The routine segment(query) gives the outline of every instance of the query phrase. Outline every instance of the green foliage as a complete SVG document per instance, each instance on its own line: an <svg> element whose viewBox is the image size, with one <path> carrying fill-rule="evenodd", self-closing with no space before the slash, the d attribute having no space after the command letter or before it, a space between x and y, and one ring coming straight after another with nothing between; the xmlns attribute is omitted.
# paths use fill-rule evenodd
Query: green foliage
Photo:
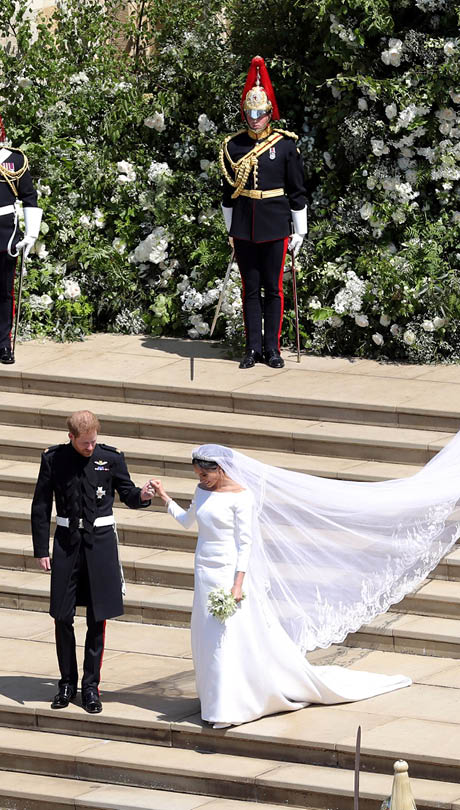
<svg viewBox="0 0 460 810"><path fill-rule="evenodd" d="M49 334L61 339L78 338L92 329L206 336L230 254L220 212L220 179L216 156L221 137L239 127L239 99L250 59L258 52L266 57L286 129L298 131L308 182L310 230L297 266L302 345L313 351L428 362L460 359L460 286L458 282L460 209L460 5L454 0L213 0L132 0L67 0L59 5L51 19L32 26L28 0L4 1L0 9L1 108L10 143L26 149L40 191L45 220L26 283L23 334ZM235 266L216 333L232 347L240 344L243 336L240 287ZM287 278L283 341L295 340L293 301Z"/></svg>

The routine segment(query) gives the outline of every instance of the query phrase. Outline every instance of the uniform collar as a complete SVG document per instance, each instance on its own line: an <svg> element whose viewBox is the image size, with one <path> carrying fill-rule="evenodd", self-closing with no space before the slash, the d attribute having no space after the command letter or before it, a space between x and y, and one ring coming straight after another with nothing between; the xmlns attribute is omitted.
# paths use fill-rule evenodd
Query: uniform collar
<svg viewBox="0 0 460 810"><path fill-rule="evenodd" d="M265 129L259 133L257 133L252 130L248 128L248 134L251 139L257 141L261 141L268 137L271 133L271 122Z"/></svg>

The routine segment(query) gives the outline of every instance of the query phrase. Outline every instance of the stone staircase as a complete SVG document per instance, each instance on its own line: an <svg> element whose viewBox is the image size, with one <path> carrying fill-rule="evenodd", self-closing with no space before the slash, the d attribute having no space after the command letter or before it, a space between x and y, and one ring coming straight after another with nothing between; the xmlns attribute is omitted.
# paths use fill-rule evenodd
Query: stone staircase
<svg viewBox="0 0 460 810"><path fill-rule="evenodd" d="M410 760L413 790L418 808L460 807L460 718L457 706L460 694L460 549L456 546L420 588L389 612L348 637L344 645L310 655L313 663L335 663L378 672L405 672L415 680L412 688L355 704L309 708L218 732L201 723L194 687L188 628L192 603L194 532L182 530L158 503L142 513L116 505L121 557L128 585L123 619L110 623L103 670L103 714L93 717L84 713L78 701L60 713L49 709L57 678L52 622L47 614L49 579L37 569L31 549L29 510L42 449L65 440L65 419L69 412L84 407L98 412L103 428L101 440L123 449L135 483L142 484L150 474L161 476L169 493L186 507L196 486L190 466L191 448L209 440L230 445L271 464L336 479L377 481L413 474L449 441L459 422L454 408L415 404L395 407L376 394L374 402L303 395L279 375L258 379L258 391L246 392L225 384L225 371L234 373L233 365L211 360L210 383L175 384L167 365L163 383L122 381L121 372L94 380L75 370L73 375L29 369L0 371L0 808L37 809L54 808L129 808L167 810L239 810L259 802L268 810L280 804L346 810L352 803L354 746L357 725L363 728L361 805L376 810L391 790L392 762L401 756ZM84 619L76 617L77 643L84 638Z"/></svg>

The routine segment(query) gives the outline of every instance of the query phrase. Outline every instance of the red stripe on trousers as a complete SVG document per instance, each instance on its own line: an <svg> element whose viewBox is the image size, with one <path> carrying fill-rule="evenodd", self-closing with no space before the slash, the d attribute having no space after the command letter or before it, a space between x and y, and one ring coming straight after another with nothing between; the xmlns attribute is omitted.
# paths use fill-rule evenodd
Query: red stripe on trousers
<svg viewBox="0 0 460 810"><path fill-rule="evenodd" d="M289 240L289 237L286 237L284 241L284 247L279 278L278 286L280 298L281 311L280 312L280 321L278 335L278 350L280 350L280 340L282 328L282 324L284 311L284 298L283 281L284 267Z"/></svg>
<svg viewBox="0 0 460 810"><path fill-rule="evenodd" d="M13 276L12 287L12 308L11 329L9 335L10 341L11 343L12 335L12 330L14 322L15 314L15 282L17 263L17 259L16 259Z"/></svg>

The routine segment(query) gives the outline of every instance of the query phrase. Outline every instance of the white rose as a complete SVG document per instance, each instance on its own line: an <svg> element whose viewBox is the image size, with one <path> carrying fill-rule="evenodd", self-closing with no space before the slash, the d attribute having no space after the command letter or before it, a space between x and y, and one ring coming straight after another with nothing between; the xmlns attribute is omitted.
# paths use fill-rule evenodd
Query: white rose
<svg viewBox="0 0 460 810"><path fill-rule="evenodd" d="M144 124L146 127L155 129L158 132L162 132L166 127L164 118L164 114L162 113L155 112L153 116L144 119Z"/></svg>
<svg viewBox="0 0 460 810"><path fill-rule="evenodd" d="M377 332L372 335L372 339L377 346L379 346L383 345L384 341L382 334Z"/></svg>
<svg viewBox="0 0 460 810"><path fill-rule="evenodd" d="M204 134L208 132L216 129L215 123L208 118L206 114L203 113L198 116L198 128L200 133Z"/></svg>
<svg viewBox="0 0 460 810"><path fill-rule="evenodd" d="M455 91L450 89L449 94L451 98L454 103L459 104L460 102L460 92Z"/></svg>
<svg viewBox="0 0 460 810"><path fill-rule="evenodd" d="M354 320L355 320L355 324L360 327L366 327L369 325L369 321L367 316L365 314L359 313L360 314L356 314Z"/></svg>
<svg viewBox="0 0 460 810"><path fill-rule="evenodd" d="M389 39L389 47L381 53L381 58L384 64L393 66L397 67L400 65L402 48L403 44L401 40L393 38Z"/></svg>
<svg viewBox="0 0 460 810"><path fill-rule="evenodd" d="M192 328L188 330L188 334L191 339L197 339L201 336L200 335L196 328Z"/></svg>
<svg viewBox="0 0 460 810"><path fill-rule="evenodd" d="M433 320L433 324L435 329L443 328L446 324L446 319L438 316L436 316Z"/></svg>
<svg viewBox="0 0 460 810"><path fill-rule="evenodd" d="M362 111L366 111L368 109L368 105L367 101L364 97L360 97L358 100L358 109Z"/></svg>
<svg viewBox="0 0 460 810"><path fill-rule="evenodd" d="M429 332L434 332L435 328L434 324L432 320L424 320L422 323L422 327L424 331Z"/></svg>
<svg viewBox="0 0 460 810"><path fill-rule="evenodd" d="M390 120L397 116L397 107L395 103L391 103L391 104L386 106L385 109L385 113L388 119Z"/></svg>
<svg viewBox="0 0 460 810"><path fill-rule="evenodd" d="M456 49L456 45L453 41L449 41L447 42L446 42L443 49L446 56L451 56L455 53Z"/></svg>
<svg viewBox="0 0 460 810"><path fill-rule="evenodd" d="M381 325L385 327L389 326L391 322L391 318L387 315L386 314L382 314L380 317L379 321Z"/></svg>
<svg viewBox="0 0 460 810"><path fill-rule="evenodd" d="M79 219L79 222L83 227L90 228L92 224L90 219L89 216L85 215L81 215Z"/></svg>
<svg viewBox="0 0 460 810"><path fill-rule="evenodd" d="M404 212L400 210L398 210L392 213L392 217L393 221L397 224L401 224L405 222L406 220L406 216Z"/></svg>
<svg viewBox="0 0 460 810"><path fill-rule="evenodd" d="M33 84L32 80L26 77L22 77L18 80L18 84L20 88L26 89L32 86Z"/></svg>
<svg viewBox="0 0 460 810"><path fill-rule="evenodd" d="M340 88L335 85L332 85L331 87L331 91L334 99L340 99L342 94L341 93Z"/></svg>
<svg viewBox="0 0 460 810"><path fill-rule="evenodd" d="M330 325L334 328L339 328L342 326L343 322L342 318L341 318L337 315L332 315L329 319Z"/></svg>
<svg viewBox="0 0 460 810"><path fill-rule="evenodd" d="M203 172L207 172L212 162L206 159L202 159L201 161L200 159L200 167Z"/></svg>
<svg viewBox="0 0 460 810"><path fill-rule="evenodd" d="M391 328L390 326L390 331L393 336L398 336L401 332L401 327L400 327L396 324L392 324Z"/></svg>
<svg viewBox="0 0 460 810"><path fill-rule="evenodd" d="M416 336L414 332L409 329L404 332L403 339L406 344L410 346L414 344L416 340Z"/></svg>
<svg viewBox="0 0 460 810"><path fill-rule="evenodd" d="M371 138L371 147L374 154L378 157L389 153L389 148L382 139Z"/></svg>
<svg viewBox="0 0 460 810"><path fill-rule="evenodd" d="M374 210L374 206L371 203L367 202L363 204L359 210L361 218L365 220L369 220L370 219L372 215Z"/></svg>
<svg viewBox="0 0 460 810"><path fill-rule="evenodd" d="M332 157L330 153L326 151L326 152L323 153L323 158L328 168L333 169L335 165L332 160Z"/></svg>
<svg viewBox="0 0 460 810"><path fill-rule="evenodd" d="M366 185L369 190L373 190L376 186L377 182L376 178L372 177L368 177L366 181Z"/></svg>
<svg viewBox="0 0 460 810"><path fill-rule="evenodd" d="M112 245L115 250L121 255L125 253L126 251L127 246L125 241L118 237L115 237L112 242Z"/></svg>

